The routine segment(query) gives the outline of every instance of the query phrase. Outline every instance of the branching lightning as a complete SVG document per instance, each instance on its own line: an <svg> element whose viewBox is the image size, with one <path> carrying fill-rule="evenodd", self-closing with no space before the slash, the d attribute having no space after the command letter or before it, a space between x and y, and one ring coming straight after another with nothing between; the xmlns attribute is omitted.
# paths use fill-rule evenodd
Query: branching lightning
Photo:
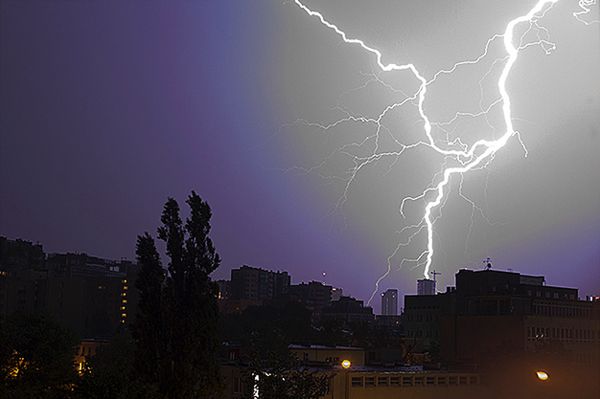
<svg viewBox="0 0 600 399"><path fill-rule="evenodd" d="M377 281L370 302L378 290L379 284L392 270L392 262L400 250L410 244L415 237L425 231L427 245L419 255L413 258L405 258L400 261L399 267L411 262L417 267L423 267L424 278L429 278L434 254L434 224L442 216L441 211L448 197L449 184L453 176L458 175L459 179L458 195L470 204L473 210L469 232L471 234L474 215L477 211L487 221L483 210L463 193L462 185L464 173L485 168L493 161L495 155L514 136L528 154L519 134L513 126L511 99L506 86L510 73L521 51L532 46L539 46L547 55L555 49L555 45L549 38L549 31L540 25L540 21L558 0L539 0L528 12L509 21L503 33L494 35L488 39L481 54L474 59L457 62L449 68L438 71L428 80L413 63L400 64L384 62L384 56L379 50L360 39L351 37L336 25L329 21L319 12L312 10L299 0L294 0L295 4L308 15L317 19L323 25L337 34L345 43L358 46L375 57L378 68L383 72L406 71L411 73L418 82L418 89L399 102L386 106L376 118L352 114L340 108L347 116L330 124L299 121L304 124L328 130L345 123L357 123L374 124L377 128L375 134L358 143L354 143L348 146L360 146L368 140L375 140L375 148L369 156L358 156L346 152L347 146L337 149L353 158L355 164L337 206L342 206L348 197L349 190L358 173L365 167L384 158L401 156L405 151L421 146L428 147L444 157L442 168L432 179L431 184L420 194L404 198L400 204L400 213L404 217L404 210L407 203L421 200L426 202L421 220L416 224L405 226L398 234L408 234L408 238L399 242L394 250L387 259L387 270ZM442 122L431 121L424 108L428 88L445 75L450 75L463 66L477 64L489 56L490 46L501 39L505 55L493 61L489 70L479 81L481 96L479 112L458 112L449 120ZM394 138L400 149L395 151L380 151L379 142L381 133L387 129L382 123L382 119L393 110L411 103L416 105L425 136L422 140L405 145ZM504 127L502 134L493 139L480 139L469 146L459 138L451 140L448 128L461 118L472 118L487 117L491 110L497 107L501 108ZM482 81L490 75L493 69L502 64L502 68L496 84L499 96L484 107ZM600 22L587 20L591 6L596 5L596 0L579 0L580 11L572 13L574 17L586 24ZM433 128L446 132L446 140L434 139ZM516 27L528 23L528 28L516 38ZM383 84L377 74L373 74L373 80ZM526 39L531 32L535 35L536 40ZM320 164L306 171L319 168ZM487 125L493 129L488 119Z"/></svg>

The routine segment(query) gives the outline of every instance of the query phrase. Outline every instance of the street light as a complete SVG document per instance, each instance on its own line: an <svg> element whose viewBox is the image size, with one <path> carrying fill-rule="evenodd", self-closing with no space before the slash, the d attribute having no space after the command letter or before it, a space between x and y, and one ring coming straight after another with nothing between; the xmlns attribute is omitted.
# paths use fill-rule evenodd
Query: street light
<svg viewBox="0 0 600 399"><path fill-rule="evenodd" d="M349 369L351 366L351 361L346 359L341 362L341 366L345 369Z"/></svg>
<svg viewBox="0 0 600 399"><path fill-rule="evenodd" d="M548 376L547 372L546 372L542 370L538 370L536 373L538 379L542 381L547 381L549 378L549 374Z"/></svg>

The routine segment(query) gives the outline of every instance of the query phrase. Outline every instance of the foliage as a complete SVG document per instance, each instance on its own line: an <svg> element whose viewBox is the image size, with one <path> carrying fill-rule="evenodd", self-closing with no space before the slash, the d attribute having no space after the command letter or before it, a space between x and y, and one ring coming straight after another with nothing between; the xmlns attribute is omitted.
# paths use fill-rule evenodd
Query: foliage
<svg viewBox="0 0 600 399"><path fill-rule="evenodd" d="M309 399L318 399L326 394L331 376L329 373L307 367L288 351L286 346L261 343L257 345L249 357L249 366L245 377L249 384L258 390L261 399L294 399L298 398Z"/></svg>
<svg viewBox="0 0 600 399"><path fill-rule="evenodd" d="M218 312L216 299L217 287L208 276L220 265L220 259L209 236L211 212L209 205L193 191L186 201L190 209L190 215L183 224L178 203L172 197L165 203L161 218L162 225L158 230L158 236L166 245L166 254L169 260L166 275L163 271L153 238L148 234L138 237L137 258L142 268L136 285L140 293L140 303L138 317L134 327L134 336L136 341L135 364L140 367L139 371L147 383L154 383L161 397L182 399L199 397L204 398L217 397L221 388L218 363L216 356L219 341L217 336Z"/></svg>
<svg viewBox="0 0 600 399"><path fill-rule="evenodd" d="M26 314L15 314L2 321L0 328L0 398L68 398L72 396L73 384L77 381L73 363L73 358L76 341L70 333L59 325L43 316Z"/></svg>

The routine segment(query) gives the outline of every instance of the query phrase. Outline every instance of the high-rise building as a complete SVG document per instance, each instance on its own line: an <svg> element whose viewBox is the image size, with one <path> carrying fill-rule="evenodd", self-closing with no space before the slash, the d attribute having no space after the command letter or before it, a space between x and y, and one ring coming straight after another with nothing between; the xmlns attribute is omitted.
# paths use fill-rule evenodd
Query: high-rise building
<svg viewBox="0 0 600 399"><path fill-rule="evenodd" d="M417 295L435 295L436 291L436 283L434 280L428 279L419 279L421 280L417 280Z"/></svg>
<svg viewBox="0 0 600 399"><path fill-rule="evenodd" d="M544 285L544 277L522 275L518 273L493 270L460 270L456 275L456 288L452 287L442 294L405 296L404 323L408 339L414 340L416 350L439 350L442 361L457 364L493 364L499 356L518 356L536 361L542 358L580 370L597 370L600 365L600 302L578 300L578 289Z"/></svg>
<svg viewBox="0 0 600 399"><path fill-rule="evenodd" d="M289 290L290 298L304 304L310 311L319 311L331 303L332 291L332 287L316 281L312 281L308 283L303 283L295 285L291 285Z"/></svg>
<svg viewBox="0 0 600 399"><path fill-rule="evenodd" d="M41 245L19 240L11 240L0 236L0 317L16 312L38 313L47 314L80 338L109 338L115 334L122 325L127 325L136 314L137 290L131 289L137 276L138 265L125 260L114 261L95 257L84 254L45 254Z"/></svg>
<svg viewBox="0 0 600 399"><path fill-rule="evenodd" d="M275 272L245 265L237 269L232 269L231 276L230 295L232 299L239 300L248 300L261 301L270 300L285 296L289 293L290 281L290 275L286 272Z"/></svg>
<svg viewBox="0 0 600 399"><path fill-rule="evenodd" d="M398 289L388 289L382 294L381 303L382 315L389 316L394 316L398 315Z"/></svg>

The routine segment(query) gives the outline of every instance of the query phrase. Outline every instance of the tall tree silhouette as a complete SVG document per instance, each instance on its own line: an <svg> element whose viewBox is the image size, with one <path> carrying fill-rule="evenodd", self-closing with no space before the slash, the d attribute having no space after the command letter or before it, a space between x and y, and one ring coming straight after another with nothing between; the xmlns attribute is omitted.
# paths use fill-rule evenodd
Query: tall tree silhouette
<svg viewBox="0 0 600 399"><path fill-rule="evenodd" d="M193 191L186 201L190 208L190 214L185 223L181 221L179 204L171 198L165 203L161 219L162 225L158 230L158 236L166 245L166 254L169 260L167 270L164 275L153 238L148 234L138 237L138 259L141 269L137 284L140 293L139 322L135 324L136 350L136 364L151 363L141 366L147 380L156 382L160 394L166 398L210 398L218 396L221 387L216 353L218 348L217 328L218 310L216 299L217 287L208 275L220 265L220 258L209 236L211 212L209 205Z"/></svg>

